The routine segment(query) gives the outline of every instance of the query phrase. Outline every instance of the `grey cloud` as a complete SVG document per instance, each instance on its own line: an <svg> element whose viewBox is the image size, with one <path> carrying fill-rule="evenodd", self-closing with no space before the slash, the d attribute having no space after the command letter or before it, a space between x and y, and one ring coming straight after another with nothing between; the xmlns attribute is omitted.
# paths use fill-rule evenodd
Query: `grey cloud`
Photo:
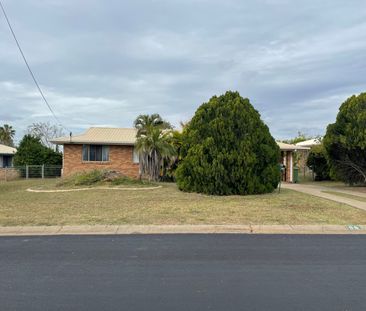
<svg viewBox="0 0 366 311"><path fill-rule="evenodd" d="M250 99L269 126L273 135L279 138L293 137L299 130L311 134L322 134L328 122L333 122L339 106L348 96L364 91L366 70L364 34L366 30L366 3L362 0L342 1L338 0L315 1L265 0L250 1L188 0L122 1L76 0L26 0L21 3L5 0L4 3L25 52L51 104L64 124L76 132L93 125L130 126L137 114L158 112L177 125L179 121L189 119L200 104L215 94L219 95L229 89L236 90ZM13 122L20 136L29 123L51 119L50 113L37 95L5 24L0 20L0 109L7 112L0 115L0 122Z"/></svg>

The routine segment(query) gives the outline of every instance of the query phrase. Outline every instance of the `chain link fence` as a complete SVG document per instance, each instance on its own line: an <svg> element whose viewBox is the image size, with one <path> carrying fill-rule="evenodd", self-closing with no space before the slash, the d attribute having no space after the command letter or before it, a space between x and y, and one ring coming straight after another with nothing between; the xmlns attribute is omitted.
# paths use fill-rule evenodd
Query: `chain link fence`
<svg viewBox="0 0 366 311"><path fill-rule="evenodd" d="M25 165L23 166L19 166L4 168L0 168L0 180L4 180L6 181L18 179L43 178L54 178L61 177L62 169L62 165Z"/></svg>

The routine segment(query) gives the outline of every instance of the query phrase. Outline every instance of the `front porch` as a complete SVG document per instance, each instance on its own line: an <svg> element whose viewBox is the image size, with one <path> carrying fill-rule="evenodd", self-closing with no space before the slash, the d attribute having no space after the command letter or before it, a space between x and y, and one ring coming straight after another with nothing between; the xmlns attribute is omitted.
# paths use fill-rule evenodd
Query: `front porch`
<svg viewBox="0 0 366 311"><path fill-rule="evenodd" d="M278 145L281 151L281 155L280 158L279 163L283 165L285 169L283 170L282 177L281 181L286 182L293 183L294 181L294 166L296 165L295 160L296 151L299 150L308 150L311 148L296 146L297 145L288 144L280 142L277 142Z"/></svg>

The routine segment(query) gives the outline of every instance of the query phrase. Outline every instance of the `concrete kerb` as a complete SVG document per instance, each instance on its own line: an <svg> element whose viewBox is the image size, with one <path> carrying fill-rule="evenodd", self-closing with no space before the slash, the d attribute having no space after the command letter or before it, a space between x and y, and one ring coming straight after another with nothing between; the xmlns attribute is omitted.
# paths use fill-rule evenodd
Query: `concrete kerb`
<svg viewBox="0 0 366 311"><path fill-rule="evenodd" d="M0 236L9 236L66 235L117 235L140 234L222 234L226 233L245 234L366 234L366 225L351 226L341 225L81 225L79 226L26 226L0 227Z"/></svg>

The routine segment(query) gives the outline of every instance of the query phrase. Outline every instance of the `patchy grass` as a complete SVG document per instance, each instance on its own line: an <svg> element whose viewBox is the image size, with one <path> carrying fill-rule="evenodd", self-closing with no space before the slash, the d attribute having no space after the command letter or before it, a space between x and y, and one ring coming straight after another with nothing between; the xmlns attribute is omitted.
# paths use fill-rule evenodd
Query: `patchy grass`
<svg viewBox="0 0 366 311"><path fill-rule="evenodd" d="M230 196L222 197L180 192L174 184L160 184L164 187L155 190L135 191L101 190L92 190L85 192L48 193L32 193L25 190L30 187L55 187L57 180L21 180L9 182L0 182L0 225L4 226L25 225L64 225L101 224L366 224L366 212L338 203L289 190L283 189L280 194L276 193L263 195L241 196Z"/></svg>
<svg viewBox="0 0 366 311"><path fill-rule="evenodd" d="M326 193L343 197L359 201L364 202L366 202L366 197L361 197L357 195L353 195L351 194L345 193L334 191L323 191L321 192Z"/></svg>
<svg viewBox="0 0 366 311"><path fill-rule="evenodd" d="M59 179L55 185L51 184L42 185L37 187L39 189L49 189L55 186L59 188L65 188L63 189L74 188L86 187L103 186L135 186L153 186L154 183L143 180L139 180L131 178L124 176L112 175L116 173L110 171L96 170L89 171L75 174L63 179Z"/></svg>
<svg viewBox="0 0 366 311"><path fill-rule="evenodd" d="M303 184L316 186L319 187L333 188L336 190L345 190L357 192L366 193L366 186L359 185L353 186L347 185L342 182L338 181L313 181L309 182L303 182Z"/></svg>

